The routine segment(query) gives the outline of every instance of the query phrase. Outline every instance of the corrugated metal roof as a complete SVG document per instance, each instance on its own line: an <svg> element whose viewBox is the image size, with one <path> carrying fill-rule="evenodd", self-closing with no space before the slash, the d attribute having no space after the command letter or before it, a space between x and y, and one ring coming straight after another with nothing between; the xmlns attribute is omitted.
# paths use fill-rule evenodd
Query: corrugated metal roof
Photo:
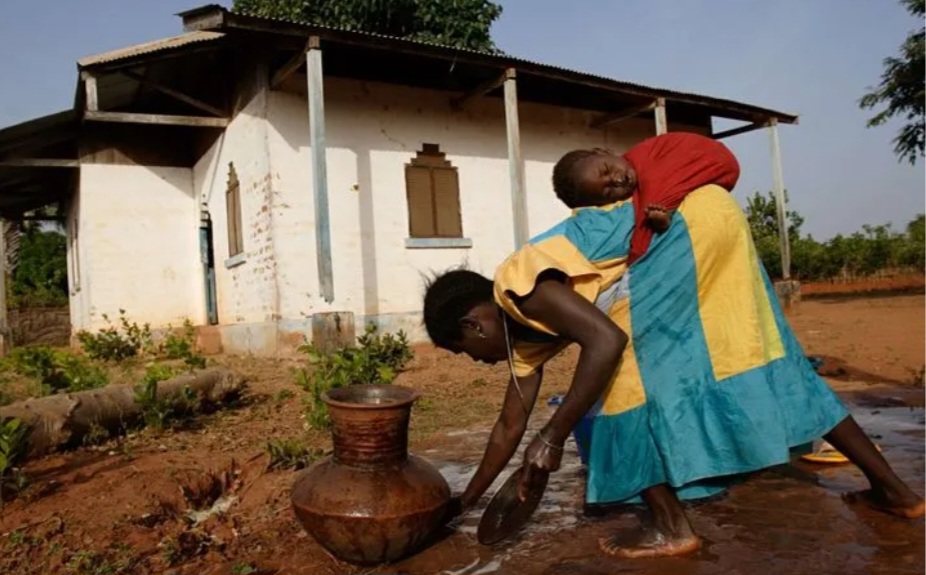
<svg viewBox="0 0 926 575"><path fill-rule="evenodd" d="M210 31L194 31L182 35L135 45L79 59L78 66L84 67L117 61L142 55L166 51L197 43L212 42L224 38L225 33Z"/></svg>
<svg viewBox="0 0 926 575"><path fill-rule="evenodd" d="M88 67L176 49L198 43L218 41L226 36L220 31L251 30L257 28L265 32L293 36L317 35L326 40L363 46L370 49L395 50L420 56L453 60L466 60L477 65L501 69L515 67L519 72L578 87L583 86L636 95L641 98L661 98L698 107L714 108L714 113L724 109L733 117L745 120L774 117L784 123L797 123L797 116L789 113L723 98L673 90L625 81L503 54L490 53L466 48L451 47L431 42L395 37L377 33L347 29L333 26L312 25L286 19L261 16L244 12L231 12L221 6L212 4L181 13L187 33L183 35L129 47L78 60L79 67Z"/></svg>
<svg viewBox="0 0 926 575"><path fill-rule="evenodd" d="M36 118L17 124L0 128L0 153L4 152L6 147L14 147L22 141L44 132L63 130L77 124L77 115L73 108Z"/></svg>
<svg viewBox="0 0 926 575"><path fill-rule="evenodd" d="M286 19L263 16L243 11L229 11L221 6L212 4L179 14L183 17L194 19L210 13L215 14L220 12L233 18L238 16L256 20L298 26L316 33L327 31L334 33L420 47L423 54L429 51L436 53L468 55L479 59L488 64L493 63L501 67L528 68L523 71L535 72L543 75L555 74L568 76L572 79L604 84L615 89L625 89L648 93L656 97L662 97L671 99L718 106L735 107L777 117L782 122L797 123L797 115L727 99L645 85L611 78L577 70L516 57L503 53L494 53L459 47L452 47L432 42L396 37L377 33L324 25L310 24ZM234 28L234 21L228 22Z"/></svg>

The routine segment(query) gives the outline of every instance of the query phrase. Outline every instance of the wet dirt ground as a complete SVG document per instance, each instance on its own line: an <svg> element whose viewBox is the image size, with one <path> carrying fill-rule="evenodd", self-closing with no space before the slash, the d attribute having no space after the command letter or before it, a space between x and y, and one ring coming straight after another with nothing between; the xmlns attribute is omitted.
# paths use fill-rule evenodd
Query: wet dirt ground
<svg viewBox="0 0 926 575"><path fill-rule="evenodd" d="M632 530L639 524L635 510L614 511L603 517L586 517L582 505L584 471L571 440L562 470L552 475L543 501L531 523L513 540L486 549L473 540L482 507L467 515L457 534L407 561L372 573L471 575L498 574L576 575L619 574L753 574L758 573L909 574L924 572L924 544L923 521L901 521L869 509L845 504L840 495L867 487L863 477L852 465L822 466L801 462L762 472L713 501L689 508L695 528L707 542L703 549L691 557L654 560L617 560L602 555L597 548L597 538L621 531ZM923 485L923 408L855 405L853 411L859 422L875 439L902 478L919 487ZM445 444L426 450L425 455L434 459L455 489L462 489L478 462L488 431L479 429L449 437Z"/></svg>
<svg viewBox="0 0 926 575"><path fill-rule="evenodd" d="M584 471L570 441L562 470L553 474L542 504L533 520L517 538L490 548L477 544L475 532L482 506L464 518L461 527L415 556L391 566L360 568L331 559L296 523L288 501L296 471L268 471L265 446L270 438L298 438L324 449L328 435L307 433L302 418L303 402L291 372L297 361L226 358L221 360L249 377L253 392L243 405L201 419L184 428L160 434L144 433L97 448L90 448L33 461L25 468L33 483L25 495L7 503L0 512L0 573L31 575L234 575L262 573L284 575L414 575L797 574L911 574L924 572L924 522L901 520L843 502L840 494L865 487L865 481L853 466L817 466L801 462L760 473L718 499L689 509L695 527L707 544L691 557L660 560L614 560L599 553L597 538L638 526L638 517L628 509L593 518L583 514ZM831 382L900 474L922 495L924 479L924 432L923 389L912 384L924 361L924 296L908 296L804 301L789 319L808 353L827 356L834 367ZM410 368L397 382L423 392L412 418L411 449L437 465L456 491L461 490L478 462L505 388L505 368L476 365L446 353L420 348ZM539 426L547 416L546 398L566 391L576 355L567 354L551 364L532 425Z"/></svg>

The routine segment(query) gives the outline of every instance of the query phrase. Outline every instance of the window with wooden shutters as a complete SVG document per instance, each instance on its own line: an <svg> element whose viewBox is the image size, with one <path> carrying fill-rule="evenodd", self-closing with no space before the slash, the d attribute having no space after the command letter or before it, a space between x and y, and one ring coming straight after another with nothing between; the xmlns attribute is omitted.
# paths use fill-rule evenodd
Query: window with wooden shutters
<svg viewBox="0 0 926 575"><path fill-rule="evenodd" d="M423 148L405 167L409 220L409 233L411 238L462 238L462 232L458 173L435 144L424 144Z"/></svg>
<svg viewBox="0 0 926 575"><path fill-rule="evenodd" d="M226 204L229 258L243 253L243 238L240 193L240 187L237 175L233 164L230 162L226 198Z"/></svg>

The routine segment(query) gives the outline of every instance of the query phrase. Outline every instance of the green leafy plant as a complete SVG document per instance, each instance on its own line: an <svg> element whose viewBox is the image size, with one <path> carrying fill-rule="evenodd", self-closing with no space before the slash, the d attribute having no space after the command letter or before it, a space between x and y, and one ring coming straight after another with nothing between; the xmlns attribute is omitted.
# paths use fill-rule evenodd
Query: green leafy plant
<svg viewBox="0 0 926 575"><path fill-rule="evenodd" d="M240 562L236 562L233 566L231 571L232 575L253 575L259 572L252 564L248 563Z"/></svg>
<svg viewBox="0 0 926 575"><path fill-rule="evenodd" d="M921 273L926 267L926 219L921 213L908 223L904 232L895 232L890 225L863 225L861 230L850 235L840 234L823 243L808 235L802 235L801 230L804 220L798 213L787 209L786 216L791 255L791 273L794 278L806 281L865 278L884 272ZM757 192L747 199L746 214L758 255L771 278L776 279L783 276L780 252L780 233L777 217L777 202L772 192L764 195Z"/></svg>
<svg viewBox="0 0 926 575"><path fill-rule="evenodd" d="M308 392L306 419L310 427L322 429L328 426L327 408L322 398L326 391L354 384L390 384L413 356L405 333L400 331L396 334L379 334L375 325L370 324L359 338L356 346L346 347L329 354L322 353L316 346L309 344L300 347L300 351L307 355L309 366L296 371L296 384Z"/></svg>
<svg viewBox="0 0 926 575"><path fill-rule="evenodd" d="M22 375L39 381L54 391L67 388L66 382L62 381L57 372L54 350L46 346L27 346L29 347L14 348L4 362L10 369Z"/></svg>
<svg viewBox="0 0 926 575"><path fill-rule="evenodd" d="M158 391L158 384L176 375L178 370L163 364L152 364L147 367L142 380L135 388L135 401L141 406L145 425L161 431L172 421L188 418L198 410L198 402L194 391L187 387L177 396L168 398L159 396Z"/></svg>
<svg viewBox="0 0 926 575"><path fill-rule="evenodd" d="M306 467L319 456L319 452L309 448L299 441L292 439L276 439L268 442L266 448L270 458L268 469L287 469L298 470Z"/></svg>
<svg viewBox="0 0 926 575"><path fill-rule="evenodd" d="M102 318L107 322L108 326L95 333L82 331L77 334L77 338L86 354L93 359L108 361L121 361L138 356L153 349L153 344L151 330L149 324L140 325L127 319L125 310L119 309L119 325L114 325L105 313Z"/></svg>
<svg viewBox="0 0 926 575"><path fill-rule="evenodd" d="M68 391L81 391L100 388L108 385L108 377L104 368L82 357L69 352L56 352L55 361Z"/></svg>
<svg viewBox="0 0 926 575"><path fill-rule="evenodd" d="M170 326L161 346L162 352L167 359L182 360L191 369L197 368L201 369L206 366L206 362L205 358L198 354L195 345L196 332L194 326L191 321L188 319L184 321L182 332L177 335Z"/></svg>
<svg viewBox="0 0 926 575"><path fill-rule="evenodd" d="M105 369L83 357L67 351L53 349L46 346L28 346L14 349L3 362L5 367L21 375L35 380L41 384L46 394L64 391L78 391L103 387L109 382Z"/></svg>
<svg viewBox="0 0 926 575"><path fill-rule="evenodd" d="M25 455L28 444L28 427L22 424L21 420L14 417L0 423L0 505L2 505L3 497L3 489L14 479L14 487L22 487L23 477L15 477L22 474L13 466Z"/></svg>
<svg viewBox="0 0 926 575"><path fill-rule="evenodd" d="M862 109L880 109L867 123L868 127L882 126L891 118L905 122L894 139L894 151L899 160L907 160L912 164L923 157L926 146L926 104L924 100L924 87L926 83L926 27L923 23L926 6L925 0L899 0L903 6L918 23L917 28L909 32L897 55L885 58L879 84L861 98L859 104Z"/></svg>

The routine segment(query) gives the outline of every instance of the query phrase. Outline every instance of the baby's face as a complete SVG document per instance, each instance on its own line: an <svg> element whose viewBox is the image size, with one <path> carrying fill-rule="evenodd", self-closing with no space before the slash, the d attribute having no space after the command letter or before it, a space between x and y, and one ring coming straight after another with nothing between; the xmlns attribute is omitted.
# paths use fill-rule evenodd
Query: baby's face
<svg viewBox="0 0 926 575"><path fill-rule="evenodd" d="M599 206L605 205L630 198L637 185L637 177L634 169L630 163L622 157L604 151L588 158L579 165L577 183L582 195L581 205Z"/></svg>

